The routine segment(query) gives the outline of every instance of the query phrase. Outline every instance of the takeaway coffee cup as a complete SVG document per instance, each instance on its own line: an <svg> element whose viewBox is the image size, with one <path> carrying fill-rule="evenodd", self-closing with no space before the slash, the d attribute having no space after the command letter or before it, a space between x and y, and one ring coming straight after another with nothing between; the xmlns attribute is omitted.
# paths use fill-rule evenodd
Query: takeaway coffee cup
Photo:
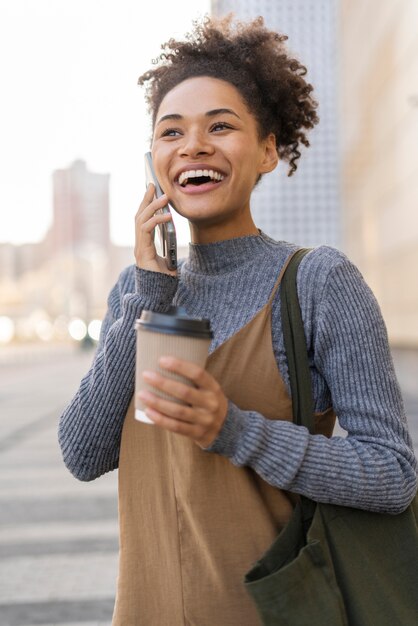
<svg viewBox="0 0 418 626"><path fill-rule="evenodd" d="M192 382L186 378L162 369L158 365L158 361L161 356L172 356L193 362L204 368L212 335L209 320L189 317L185 309L173 307L165 314L144 310L135 325L136 331L136 368L135 391L135 418L139 421L151 424L154 423L144 414L145 407L138 395L139 391L146 389L159 396L183 405L180 400L159 391L147 384L142 375L144 370L156 371L165 376L185 383L192 386Z"/></svg>

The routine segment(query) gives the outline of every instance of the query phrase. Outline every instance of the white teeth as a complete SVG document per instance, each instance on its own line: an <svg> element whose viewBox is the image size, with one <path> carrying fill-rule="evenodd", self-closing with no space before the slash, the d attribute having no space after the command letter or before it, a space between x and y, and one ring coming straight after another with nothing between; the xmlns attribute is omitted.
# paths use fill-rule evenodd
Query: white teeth
<svg viewBox="0 0 418 626"><path fill-rule="evenodd" d="M213 170L190 170L182 172L179 176L178 181L181 186L187 184L188 179L193 178L205 176L209 177L213 180L219 181L223 180L224 176L220 173Z"/></svg>

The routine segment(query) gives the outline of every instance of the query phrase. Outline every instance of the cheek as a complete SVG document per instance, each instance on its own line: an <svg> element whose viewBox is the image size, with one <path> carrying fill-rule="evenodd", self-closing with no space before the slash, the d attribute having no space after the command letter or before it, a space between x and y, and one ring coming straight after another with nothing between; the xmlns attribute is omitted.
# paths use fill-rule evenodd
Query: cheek
<svg viewBox="0 0 418 626"><path fill-rule="evenodd" d="M238 178L248 180L249 183L256 176L258 152L248 145L248 142L242 142L242 144L234 147L234 150L231 150L229 154L231 161L234 165L235 174Z"/></svg>
<svg viewBox="0 0 418 626"><path fill-rule="evenodd" d="M230 162L235 169L235 173L239 175L242 169L248 167L247 161L248 159L247 152L248 154L248 145L244 141L240 142L236 142L228 151L223 151L226 157Z"/></svg>
<svg viewBox="0 0 418 626"><path fill-rule="evenodd" d="M153 147L151 151L154 169L156 173L158 179L161 183L165 180L168 167L167 166L167 157L164 150L159 147L155 148Z"/></svg>

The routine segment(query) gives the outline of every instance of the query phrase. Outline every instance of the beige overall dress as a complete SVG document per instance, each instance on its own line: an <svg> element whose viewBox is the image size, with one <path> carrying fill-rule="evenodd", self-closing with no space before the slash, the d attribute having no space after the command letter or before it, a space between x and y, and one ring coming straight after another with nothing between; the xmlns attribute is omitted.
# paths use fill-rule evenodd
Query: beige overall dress
<svg viewBox="0 0 418 626"><path fill-rule="evenodd" d="M291 516L296 497L268 484L249 467L235 467L228 459L214 453L205 452L187 438L135 420L133 400L127 412L122 435L119 468L120 561L117 594L112 626L257 626L260 622L253 604L242 582L245 573L270 545ZM267 303L252 320L210 354L206 367L220 383L226 396L243 410L254 410L269 419L293 420L291 402L274 357L271 333L271 305L283 273L283 267ZM316 431L331 436L335 418L331 409L316 417Z"/></svg>

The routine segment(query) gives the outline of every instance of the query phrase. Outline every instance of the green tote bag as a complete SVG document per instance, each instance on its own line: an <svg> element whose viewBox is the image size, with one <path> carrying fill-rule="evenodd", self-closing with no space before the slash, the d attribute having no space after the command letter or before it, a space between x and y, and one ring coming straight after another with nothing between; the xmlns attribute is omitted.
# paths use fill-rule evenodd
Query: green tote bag
<svg viewBox="0 0 418 626"><path fill-rule="evenodd" d="M416 496L412 504L400 515L379 514L336 505L316 503L302 496L289 522L269 549L245 576L244 584L255 602L262 622L266 626L418 626L418 500ZM282 282L281 293L282 319L292 392L294 422L306 426L313 434L313 406L306 344L296 287L296 275L299 261L309 251L301 248L289 264Z"/></svg>

